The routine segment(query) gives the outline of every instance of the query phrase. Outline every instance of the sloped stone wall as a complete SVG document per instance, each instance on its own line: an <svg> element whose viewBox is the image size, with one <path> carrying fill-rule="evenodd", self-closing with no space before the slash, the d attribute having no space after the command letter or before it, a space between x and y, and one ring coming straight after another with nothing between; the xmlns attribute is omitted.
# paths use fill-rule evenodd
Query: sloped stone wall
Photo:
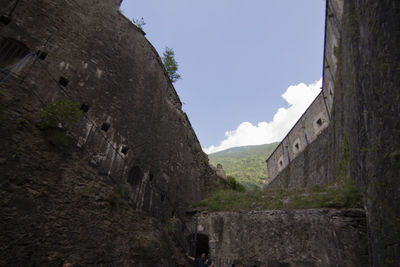
<svg viewBox="0 0 400 267"><path fill-rule="evenodd" d="M180 216L187 207L202 198L219 180L208 164L207 155L203 152L177 95L165 72L158 54L139 29L118 11L120 0L99 1L69 0L63 1L36 0L19 2L11 17L11 23L0 26L0 42L8 37L26 46L32 53L23 71L1 80L0 168L1 178L1 228L5 229L0 240L4 247L0 254L0 266L57 266L63 259L72 258L76 266L173 266L182 255L170 242L163 223L173 216ZM41 130L38 126L38 110L59 99L69 99L89 107L76 124L65 124L62 129ZM33 60L38 49L48 55L44 60ZM68 84L58 85L61 76L68 80Z"/></svg>
<svg viewBox="0 0 400 267"><path fill-rule="evenodd" d="M21 1L13 14L12 23L1 28L1 36L18 40L34 52L40 49L48 54L46 60L35 62L23 86L35 93L39 97L31 99L32 111L38 110L44 105L58 99L68 98L91 107L78 124L69 129L76 137L77 145L90 151L100 173L109 174L122 183L130 181L137 207L163 217L169 217L174 209L198 201L211 186L214 173L208 165L208 158L203 152L187 117L181 109L181 102L164 71L161 61L156 51L137 28L118 11L116 1L57 1ZM62 76L70 81L66 87L60 89L56 82ZM168 196L172 204L160 201L162 193ZM101 131L102 123L107 123L110 127L107 132ZM140 195L153 196L146 200L137 197ZM128 151L126 155L120 152L126 147ZM28 101L26 97L21 102Z"/></svg>

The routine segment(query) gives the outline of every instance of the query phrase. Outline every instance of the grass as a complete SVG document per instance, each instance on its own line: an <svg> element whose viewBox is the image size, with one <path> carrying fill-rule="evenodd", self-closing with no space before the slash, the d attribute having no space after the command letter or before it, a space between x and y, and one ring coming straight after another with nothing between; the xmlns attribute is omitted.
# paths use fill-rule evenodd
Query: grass
<svg viewBox="0 0 400 267"><path fill-rule="evenodd" d="M196 206L204 207L211 211L229 211L252 210L287 209L327 208L334 208L357 207L361 207L361 195L355 185L349 180L340 184L326 185L316 185L310 188L288 188L260 190L250 190L243 192L239 192L231 190L225 190L219 189L211 193L204 199L199 202Z"/></svg>

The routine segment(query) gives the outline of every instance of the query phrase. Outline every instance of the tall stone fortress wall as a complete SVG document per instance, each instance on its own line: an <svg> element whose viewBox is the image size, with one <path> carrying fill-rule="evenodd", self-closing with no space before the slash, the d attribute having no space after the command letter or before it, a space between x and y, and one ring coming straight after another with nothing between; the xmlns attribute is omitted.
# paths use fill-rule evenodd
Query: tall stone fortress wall
<svg viewBox="0 0 400 267"><path fill-rule="evenodd" d="M322 183L328 179L329 166L328 161L329 148L328 146L329 124L332 111L334 91L334 83L337 66L337 60L335 56L335 50L338 46L340 38L340 22L343 12L343 0L331 0L326 3L325 37L323 67L323 84L320 93L286 136L266 161L268 165L268 173L270 181L267 187L303 187L318 183Z"/></svg>
<svg viewBox="0 0 400 267"><path fill-rule="evenodd" d="M176 266L172 245L167 242L160 223L172 217L179 217L187 207L198 201L211 189L218 178L208 164L207 155L203 152L186 114L181 110L181 102L165 71L159 55L140 30L119 12L120 0L42 0L20 1L0 0L0 93L0 171L1 175L0 194L2 201L0 227L3 231L0 242L8 246L0 252L0 266L60 266L63 259L70 258L79 266ZM43 130L38 127L39 111L54 102L66 99L78 103L83 112L77 123L63 124L60 128ZM154 262L143 265L148 259Z"/></svg>
<svg viewBox="0 0 400 267"><path fill-rule="evenodd" d="M33 113L53 101L66 98L87 105L89 109L82 117L78 124L69 129L76 138L76 145L90 152L90 163L98 169L100 174L112 177L119 183L128 183L132 188L136 207L164 217L169 217L180 205L184 206L199 200L212 184L210 180L214 173L208 166L207 156L203 153L196 136L186 115L182 110L179 98L165 73L160 57L141 31L119 12L119 1L48 1L21 1L15 9L11 23L1 27L0 31L2 44L9 42L19 43L34 53L39 50L47 53L47 59L35 61L32 68L26 67L29 72L22 86L37 94L38 98L30 97ZM68 80L68 84L64 86L57 84L61 76ZM22 96L22 102L26 101L26 96Z"/></svg>

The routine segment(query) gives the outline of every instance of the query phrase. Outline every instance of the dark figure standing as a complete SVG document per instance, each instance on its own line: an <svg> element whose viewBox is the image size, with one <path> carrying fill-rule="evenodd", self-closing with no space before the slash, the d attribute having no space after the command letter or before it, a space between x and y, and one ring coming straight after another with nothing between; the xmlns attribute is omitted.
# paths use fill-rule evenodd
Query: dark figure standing
<svg viewBox="0 0 400 267"><path fill-rule="evenodd" d="M206 253L201 253L201 257L200 258L196 258L191 256L188 254L186 254L187 257L195 262L198 267L212 267L214 266L208 258L207 260Z"/></svg>

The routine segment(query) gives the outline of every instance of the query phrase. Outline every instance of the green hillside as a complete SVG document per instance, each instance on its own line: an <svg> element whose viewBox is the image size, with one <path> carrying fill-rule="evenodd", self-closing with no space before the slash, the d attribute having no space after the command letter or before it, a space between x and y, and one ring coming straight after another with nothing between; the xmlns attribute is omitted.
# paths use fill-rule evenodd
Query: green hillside
<svg viewBox="0 0 400 267"><path fill-rule="evenodd" d="M219 163L222 164L227 175L233 176L247 188L252 188L255 186L262 186L266 183L268 178L267 167L265 161L276 147L279 143L251 146L236 147L215 153L209 155L210 163L215 166Z"/></svg>

